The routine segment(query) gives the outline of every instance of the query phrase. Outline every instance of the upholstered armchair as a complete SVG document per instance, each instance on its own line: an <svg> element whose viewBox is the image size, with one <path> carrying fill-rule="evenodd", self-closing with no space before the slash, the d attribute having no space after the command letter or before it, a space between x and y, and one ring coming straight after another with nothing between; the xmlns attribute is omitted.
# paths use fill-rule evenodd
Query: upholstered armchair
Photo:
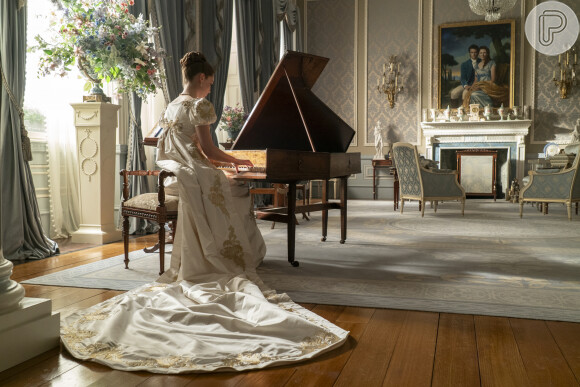
<svg viewBox="0 0 580 387"><path fill-rule="evenodd" d="M466 197L464 188L459 184L456 171L448 171L433 169L428 169L421 166L416 146L406 143L395 143L393 146L393 156L399 179L401 206L401 213L403 213L404 204L404 200L419 200L421 204L421 216L424 217L425 201L432 201L434 204L434 211L437 211L438 201L457 200L461 202L461 213L464 214L465 199Z"/></svg>
<svg viewBox="0 0 580 387"><path fill-rule="evenodd" d="M539 171L529 171L529 181L525 187L520 191L519 201L521 218L523 215L524 202L551 203L561 203L566 204L567 209L568 219L571 220L571 211L572 203L576 203L576 214L578 203L580 200L580 179L578 179L578 170L580 157L576 156L571 167L563 169L557 172L547 173L542 173Z"/></svg>

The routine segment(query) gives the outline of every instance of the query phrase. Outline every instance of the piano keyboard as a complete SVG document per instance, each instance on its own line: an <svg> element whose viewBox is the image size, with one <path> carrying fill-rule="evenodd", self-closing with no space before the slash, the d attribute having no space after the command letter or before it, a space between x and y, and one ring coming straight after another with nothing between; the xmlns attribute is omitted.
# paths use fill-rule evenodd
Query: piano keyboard
<svg viewBox="0 0 580 387"><path fill-rule="evenodd" d="M243 165L245 166L240 165L239 167L238 165L238 171L241 172L248 172L265 173L266 171L266 167L256 166L251 167ZM217 163L217 162L213 164L219 169L221 169L231 171L235 171L235 167L233 164L229 163Z"/></svg>

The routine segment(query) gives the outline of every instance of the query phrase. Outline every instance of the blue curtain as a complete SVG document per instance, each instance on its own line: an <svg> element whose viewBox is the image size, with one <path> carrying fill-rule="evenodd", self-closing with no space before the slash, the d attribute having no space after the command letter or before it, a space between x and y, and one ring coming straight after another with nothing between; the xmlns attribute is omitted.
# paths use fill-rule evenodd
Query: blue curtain
<svg viewBox="0 0 580 387"><path fill-rule="evenodd" d="M236 0L236 16L240 85L244 109L249 112L254 106L272 74L278 61L279 56L278 33L278 27L275 9L273 1Z"/></svg>
<svg viewBox="0 0 580 387"><path fill-rule="evenodd" d="M167 55L164 60L164 64L166 76L165 82L166 88L166 103L168 103L177 97L181 92L183 87L181 72L180 60L186 52L185 43L186 30L185 13L185 6L183 0L154 0L154 7L150 7L150 11L156 25L161 26L160 35L161 48L165 49Z"/></svg>
<svg viewBox="0 0 580 387"><path fill-rule="evenodd" d="M214 0L208 1L206 0L201 3L201 15L202 19L201 34L202 39L201 46L201 51L209 62L215 68L215 77L212 91L207 98L214 106L218 120L211 127L211 133L213 141L217 146L218 140L215 132L222 114L229 65L231 46L233 7L232 1L220 0Z"/></svg>
<svg viewBox="0 0 580 387"><path fill-rule="evenodd" d="M12 260L37 259L45 258L58 252L58 245L44 235L29 163L30 157L29 143L23 124L23 116L22 109L25 85L27 7L19 7L17 1L0 1L0 70L2 81L0 87L0 163L2 174L0 181L0 246L6 259Z"/></svg>

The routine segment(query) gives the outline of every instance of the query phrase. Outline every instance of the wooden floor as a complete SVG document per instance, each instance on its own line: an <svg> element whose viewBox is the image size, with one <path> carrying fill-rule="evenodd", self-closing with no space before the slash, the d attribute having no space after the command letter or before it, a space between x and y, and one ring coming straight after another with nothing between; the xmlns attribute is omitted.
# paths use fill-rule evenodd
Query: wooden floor
<svg viewBox="0 0 580 387"><path fill-rule="evenodd" d="M64 350L55 349L1 373L0 386L36 386L40 385L63 386L278 386L491 386L578 386L580 379L580 324L574 323L398 310L303 304L306 307L350 332L349 340L340 348L310 361L294 365L250 372L176 375L172 376L158 375L145 372L124 372L112 370L96 363L77 361ZM114 243L102 246L16 266L12 278L19 281L122 254L122 243ZM53 299L53 311L65 316L78 309L88 307L123 292L107 290L25 285L27 296ZM147 236L131 240L131 250L152 245L155 237Z"/></svg>

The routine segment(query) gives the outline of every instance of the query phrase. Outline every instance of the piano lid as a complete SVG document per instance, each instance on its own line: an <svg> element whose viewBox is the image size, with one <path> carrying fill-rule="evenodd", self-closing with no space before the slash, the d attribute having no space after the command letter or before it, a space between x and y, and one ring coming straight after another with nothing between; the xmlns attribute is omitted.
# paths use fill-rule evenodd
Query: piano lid
<svg viewBox="0 0 580 387"><path fill-rule="evenodd" d="M279 63L231 149L236 150L267 149L280 149L322 152L346 152L355 133L354 130L316 96L311 89L329 60L328 58L288 50Z"/></svg>

